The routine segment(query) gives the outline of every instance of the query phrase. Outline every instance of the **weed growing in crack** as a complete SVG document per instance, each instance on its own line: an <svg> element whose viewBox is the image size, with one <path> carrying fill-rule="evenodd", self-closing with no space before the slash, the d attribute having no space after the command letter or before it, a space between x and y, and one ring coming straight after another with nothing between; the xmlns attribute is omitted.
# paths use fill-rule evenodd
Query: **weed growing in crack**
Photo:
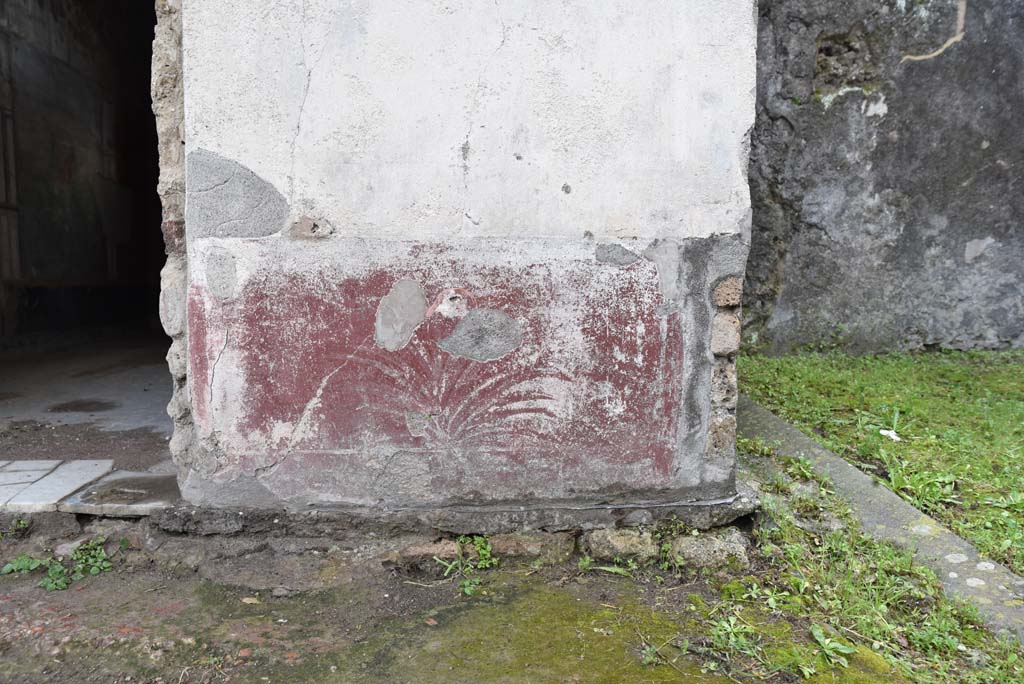
<svg viewBox="0 0 1024 684"><path fill-rule="evenodd" d="M458 588L461 593L467 596L473 596L483 582L476 572L496 568L501 560L494 555L490 542L486 536L478 535L469 536L463 535L458 538L457 553L456 557L449 562L435 555L432 559L444 568L444 577L459 578ZM472 558L466 554L466 548L472 549Z"/></svg>

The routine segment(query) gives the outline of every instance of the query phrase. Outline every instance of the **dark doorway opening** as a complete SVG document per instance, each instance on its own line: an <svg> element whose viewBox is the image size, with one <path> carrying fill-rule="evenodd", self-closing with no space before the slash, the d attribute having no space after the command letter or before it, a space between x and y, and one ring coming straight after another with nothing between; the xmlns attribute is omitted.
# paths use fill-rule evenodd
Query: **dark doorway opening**
<svg viewBox="0 0 1024 684"><path fill-rule="evenodd" d="M2 112L3 180L0 200L3 210L0 247L4 252L0 338L115 326L145 330L154 328L163 252L157 191L158 167L156 135L149 94L150 64L155 13L151 3L135 0L81 2L74 0L12 0L3 4L7 29L0 29L0 108Z"/></svg>
<svg viewBox="0 0 1024 684"><path fill-rule="evenodd" d="M0 458L114 458L127 448L148 457L118 466L144 466L165 457L170 424L164 409L171 393L164 358L168 343L158 324L160 270L165 260L158 189L159 166L156 128L149 93L155 17L154 3L144 0L5 0L0 1Z"/></svg>

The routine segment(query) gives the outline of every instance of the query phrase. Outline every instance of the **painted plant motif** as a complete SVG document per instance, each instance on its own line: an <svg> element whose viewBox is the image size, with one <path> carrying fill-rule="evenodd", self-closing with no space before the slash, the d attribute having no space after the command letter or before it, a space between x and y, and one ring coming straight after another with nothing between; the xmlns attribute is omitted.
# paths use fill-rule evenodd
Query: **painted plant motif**
<svg viewBox="0 0 1024 684"><path fill-rule="evenodd" d="M337 272L282 273L247 282L233 304L207 298L212 326L235 330L221 364L238 359L249 391L243 403L219 403L217 411L236 416L232 430L246 439L246 457L256 469L279 463L294 469L312 467L324 477L373 479L380 465L365 465L367 458L400 459L406 469L419 462L431 478L470 478L500 488L506 483L560 479L582 470L610 480L629 467L638 483L663 477L673 468L682 384L682 330L675 313L663 314L657 270L643 259L625 266L540 260L514 269L502 263L479 265L461 258L420 250L355 277L337 277ZM197 324L193 341L215 362L223 345L217 338L204 341ZM467 283L455 288L419 283Z"/></svg>
<svg viewBox="0 0 1024 684"><path fill-rule="evenodd" d="M377 306L373 342L368 339L354 349L334 359L336 366L322 381L310 406L315 412L330 398L332 377L344 368L348 386L357 377L364 394L357 410L373 419L396 442L411 440L416 448L432 450L463 449L474 445L514 459L529 444L546 440L552 423L557 419L554 396L547 390L555 383L570 381L564 373L544 366L536 353L530 358L518 358L513 354L522 344L524 334L520 322L499 309L473 307L473 296L461 288L442 291L428 307L423 289L412 280L397 280ZM307 409L300 420L297 435L301 439L307 437L312 417Z"/></svg>

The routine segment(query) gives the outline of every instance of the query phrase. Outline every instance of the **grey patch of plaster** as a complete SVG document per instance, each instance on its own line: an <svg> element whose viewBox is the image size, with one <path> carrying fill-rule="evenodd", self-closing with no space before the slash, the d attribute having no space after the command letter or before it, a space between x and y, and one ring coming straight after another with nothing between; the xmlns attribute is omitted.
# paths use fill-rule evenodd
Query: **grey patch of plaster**
<svg viewBox="0 0 1024 684"><path fill-rule="evenodd" d="M427 304L425 293L419 283L411 280L398 280L392 286L388 294L380 300L376 313L375 340L378 345L389 351L398 351L407 345L416 329L425 319Z"/></svg>
<svg viewBox="0 0 1024 684"><path fill-rule="evenodd" d="M469 311L465 317L460 320L452 334L438 343L440 348L450 354L481 362L495 360L504 356L520 346L522 339L522 329L517 321L502 311L490 309L474 309Z"/></svg>
<svg viewBox="0 0 1024 684"><path fill-rule="evenodd" d="M236 506L250 508L275 507L279 505L280 498L269 490L267 486L255 477L235 472L221 476L206 476L192 469L182 469L178 476L179 489L184 499L195 505L209 505L221 508Z"/></svg>
<svg viewBox="0 0 1024 684"><path fill-rule="evenodd" d="M710 347L710 334L714 311L709 295L712 285L729 276L742 276L750 243L743 235L722 234L702 238L675 240L655 240L643 251L643 256L654 263L658 272L661 293L666 302L661 309L667 325L677 327L682 337L684 350L681 407L677 432L676 457L674 461L674 475L682 485L699 488L701 496L709 498L726 495L735 488L735 468L734 447L719 454L711 454L708 435L712 420L710 400L711 378L714 362Z"/></svg>
<svg viewBox="0 0 1024 684"><path fill-rule="evenodd" d="M234 293L236 282L236 267L234 255L222 248L212 249L207 259L206 273L207 285L209 289L216 298L223 300L231 298Z"/></svg>
<svg viewBox="0 0 1024 684"><path fill-rule="evenodd" d="M598 244L595 251L595 258L600 262L609 263L620 266L627 266L632 264L641 258L638 254L618 244L613 244L605 243L603 244Z"/></svg>
<svg viewBox="0 0 1024 684"><path fill-rule="evenodd" d="M656 240L643 252L643 256L654 263L657 269L661 293L668 302L674 302L678 299L680 266L679 261L679 244L670 240Z"/></svg>
<svg viewBox="0 0 1024 684"><path fill-rule="evenodd" d="M219 237L253 238L269 236L281 230L287 220L289 209L286 199L275 187L241 164L206 150L198 149L188 154L186 165L186 230L188 238Z"/></svg>
<svg viewBox="0 0 1024 684"><path fill-rule="evenodd" d="M987 237L983 239L975 239L966 243L964 256L966 263L970 264L985 252L987 248L997 241L991 237Z"/></svg>

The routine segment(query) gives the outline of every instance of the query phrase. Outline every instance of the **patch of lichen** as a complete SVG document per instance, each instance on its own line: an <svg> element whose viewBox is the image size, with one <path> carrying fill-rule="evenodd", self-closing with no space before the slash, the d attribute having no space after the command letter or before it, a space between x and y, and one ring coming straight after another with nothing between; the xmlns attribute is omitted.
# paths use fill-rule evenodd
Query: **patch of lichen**
<svg viewBox="0 0 1024 684"><path fill-rule="evenodd" d="M345 671L339 681L364 682L384 681L451 682L553 682L576 681L613 684L624 682L725 682L718 676L701 674L699 662L668 646L661 650L675 661L670 665L643 665L641 651L643 643L662 645L697 630L697 623L682 621L633 601L620 601L618 605L602 604L574 596L570 591L540 585L531 587L503 601L475 601L470 607L438 612L432 619L437 625L428 627L420 619L380 633L368 643L355 646L342 658Z"/></svg>
<svg viewBox="0 0 1024 684"><path fill-rule="evenodd" d="M507 595L462 602L458 606L431 612L428 622L418 618L385 625L370 639L330 656L335 670L327 681L364 682L549 682L582 681L599 683L638 682L729 682L721 670L728 668L728 653L712 654L707 649L712 622L733 608L726 603L710 606L698 595L690 596L681 608L653 609L631 593L633 586L622 581L618 599L606 604L566 589L537 584L521 586ZM816 673L809 681L847 681L861 684L902 681L882 658L861 647L844 669L827 663L804 629L754 606L742 606L737 613L744 624L749 625L769 664L761 669L799 672L798 663L811 663ZM644 646L658 646L658 663L644 662ZM733 669L731 678L743 681L747 674ZM709 665L717 665L720 672L702 672ZM323 673L323 662L315 666Z"/></svg>

